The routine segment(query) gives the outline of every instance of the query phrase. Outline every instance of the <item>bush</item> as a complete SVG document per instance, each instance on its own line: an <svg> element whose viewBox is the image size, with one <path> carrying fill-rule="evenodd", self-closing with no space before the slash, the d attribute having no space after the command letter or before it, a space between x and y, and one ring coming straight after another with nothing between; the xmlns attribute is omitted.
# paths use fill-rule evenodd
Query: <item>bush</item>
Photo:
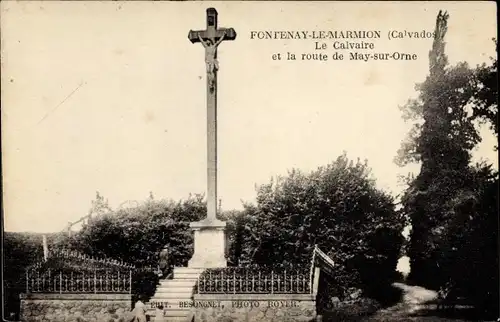
<svg viewBox="0 0 500 322"><path fill-rule="evenodd" d="M245 205L245 209L239 220L242 249L238 262L242 265L249 263L265 266L284 265L309 265L315 243L332 258L336 264L336 283L343 288L358 287L374 293L383 285L391 284L395 277L395 271L403 239L401 233L404 221L401 215L395 211L392 197L377 188L366 163L349 161L345 155L328 165L308 174L292 169L287 176L258 187L256 205Z"/></svg>
<svg viewBox="0 0 500 322"><path fill-rule="evenodd" d="M188 223L201 219L207 211L202 196L190 196L187 200L176 202L165 200L148 200L135 208L124 209L97 217L84 227L70 240L70 244L73 248L92 256L105 257L126 261L139 267L143 266L145 262L155 267L158 263L160 251L167 245L171 255L169 259L172 265L184 266L192 255L192 236Z"/></svg>

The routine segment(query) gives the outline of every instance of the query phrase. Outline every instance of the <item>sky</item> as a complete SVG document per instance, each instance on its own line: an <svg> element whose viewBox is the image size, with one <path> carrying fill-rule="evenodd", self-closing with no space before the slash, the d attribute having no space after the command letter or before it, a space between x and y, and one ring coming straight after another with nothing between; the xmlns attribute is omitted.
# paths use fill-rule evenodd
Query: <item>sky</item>
<svg viewBox="0 0 500 322"><path fill-rule="evenodd" d="M398 107L416 95L415 84L424 80L428 70L428 53L433 39L387 39L388 31L433 31L438 10L445 9L450 14L446 49L451 65L463 60L474 66L495 55L493 39L496 34L495 4L490 2L444 2L374 3L352 2L92 2L1 2L2 54L2 134L5 231L60 232L66 224L87 214L97 190L115 208L127 201L143 201L153 192L155 198L184 199L191 193L204 193L206 188L206 105L204 53L201 44L191 44L187 38L189 29L205 29L205 8L216 7L219 13L219 26L236 28L237 40L222 43L219 48L218 101L218 190L223 209L242 209L242 201L254 201L255 185L268 183L271 177L284 174L291 168L311 171L334 160L345 150L350 159L367 159L379 186L396 196L404 189L397 177L419 169L417 165L403 170L393 163L393 159L410 126L404 122ZM418 55L415 61L302 61L272 60L273 54L291 52L298 54L315 52L315 40L251 40L251 31L274 31L313 30L380 30L383 38L373 40L376 52L404 52ZM475 159L486 158L497 165L498 159L492 148L496 139L485 129L482 143L474 153ZM331 48L333 40L327 40L329 57L336 51Z"/></svg>

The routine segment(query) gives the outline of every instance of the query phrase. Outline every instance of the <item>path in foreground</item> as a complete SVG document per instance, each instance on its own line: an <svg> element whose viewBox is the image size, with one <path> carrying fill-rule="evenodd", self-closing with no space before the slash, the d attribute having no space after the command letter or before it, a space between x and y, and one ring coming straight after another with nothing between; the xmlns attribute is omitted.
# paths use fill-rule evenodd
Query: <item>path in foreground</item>
<svg viewBox="0 0 500 322"><path fill-rule="evenodd" d="M373 315L363 320L364 321L408 321L437 322L447 322L466 321L468 320L453 319L431 316L415 316L415 314L424 309L423 303L436 299L437 295L435 291L430 290L417 286L411 286L401 283L396 283L393 285L403 291L403 296L401 302L391 307L379 311Z"/></svg>

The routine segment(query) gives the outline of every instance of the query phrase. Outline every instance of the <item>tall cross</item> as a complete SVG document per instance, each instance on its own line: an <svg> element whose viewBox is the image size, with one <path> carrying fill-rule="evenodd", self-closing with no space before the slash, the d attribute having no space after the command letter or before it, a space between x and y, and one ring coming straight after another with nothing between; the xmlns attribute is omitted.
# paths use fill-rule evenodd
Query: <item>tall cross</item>
<svg viewBox="0 0 500 322"><path fill-rule="evenodd" d="M217 48L220 43L225 40L233 40L237 37L234 28L217 28L217 18L218 14L215 8L207 8L206 13L207 25L206 30L189 31L188 38L192 43L200 42L205 49L205 58L207 77L207 174L207 220L212 221L216 221L217 209L217 73L219 66L217 59Z"/></svg>

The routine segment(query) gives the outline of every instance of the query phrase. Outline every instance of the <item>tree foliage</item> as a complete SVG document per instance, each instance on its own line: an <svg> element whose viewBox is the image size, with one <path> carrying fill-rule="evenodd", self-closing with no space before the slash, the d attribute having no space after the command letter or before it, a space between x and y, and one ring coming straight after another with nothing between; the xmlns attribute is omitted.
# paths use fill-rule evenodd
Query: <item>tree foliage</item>
<svg viewBox="0 0 500 322"><path fill-rule="evenodd" d="M190 196L187 200L176 202L168 200L158 200L150 199L134 208L122 209L97 217L71 238L69 242L70 246L92 256L107 257L122 260L140 266L148 263L153 266L157 264L159 252L166 246L171 250L169 257L173 265L181 266L185 265L192 254L192 237L189 227L189 222L198 220L204 215L206 207L202 196Z"/></svg>
<svg viewBox="0 0 500 322"><path fill-rule="evenodd" d="M491 64L483 64L475 69L473 81L474 81L473 86L474 89L472 105L473 112L474 117L489 123L491 130L498 136L498 86L497 63L497 57L491 59ZM497 49L497 41L493 39L495 43Z"/></svg>
<svg viewBox="0 0 500 322"><path fill-rule="evenodd" d="M112 212L112 210L107 199L103 199L105 198L98 192L96 192L96 194L95 201L94 199L91 203L91 207L88 214L90 216L97 216Z"/></svg>
<svg viewBox="0 0 500 322"><path fill-rule="evenodd" d="M312 251L315 244L327 252L337 264L337 282L344 287L358 287L370 291L377 285L382 285L392 279L396 266L402 240L401 232L403 224L402 218L395 212L392 197L376 188L367 164L359 161L355 162L342 155L334 162L307 174L297 170L291 170L287 176L281 177L259 187L257 193L257 204L245 204L245 209L238 219L242 247L239 261L240 265L256 264L264 266L299 266L310 265Z"/></svg>

